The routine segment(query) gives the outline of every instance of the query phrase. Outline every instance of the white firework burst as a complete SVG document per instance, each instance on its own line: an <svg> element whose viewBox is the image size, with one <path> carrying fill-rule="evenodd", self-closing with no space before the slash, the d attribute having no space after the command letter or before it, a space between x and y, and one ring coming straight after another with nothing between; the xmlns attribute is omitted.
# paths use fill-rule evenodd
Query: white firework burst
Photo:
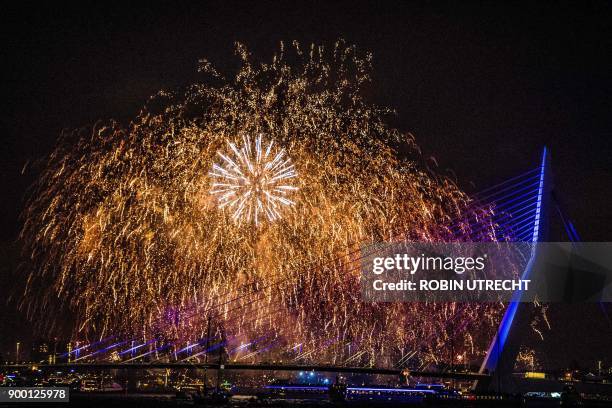
<svg viewBox="0 0 612 408"><path fill-rule="evenodd" d="M240 149L233 143L228 141L230 152L226 154L218 152L223 162L213 164L212 170L209 174L213 179L210 193L216 196L219 208L226 208L232 212L232 218L237 222L253 222L257 227L264 218L271 222L281 218L282 208L294 205L294 202L287 197L298 188L290 184L297 175L295 168L284 149L275 149L272 139L265 149L262 135L258 135L252 144L249 136L243 136L243 144Z"/></svg>

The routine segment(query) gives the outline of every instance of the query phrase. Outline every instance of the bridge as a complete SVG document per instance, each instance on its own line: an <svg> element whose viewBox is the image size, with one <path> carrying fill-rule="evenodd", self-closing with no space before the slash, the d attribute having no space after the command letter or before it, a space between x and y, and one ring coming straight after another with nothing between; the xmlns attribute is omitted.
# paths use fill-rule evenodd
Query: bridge
<svg viewBox="0 0 612 408"><path fill-rule="evenodd" d="M225 364L213 363L185 363L177 362L159 363L144 363L79 363L75 364L65 363L36 365L37 368L47 370L78 370L82 371L113 370L127 370L180 369L191 369L237 371L293 371L360 374L401 376L403 369L391 368L357 367L322 365L298 365L276 364L243 364L229 363ZM415 377L444 378L463 380L486 380L491 377L485 374L466 372L411 371L410 374ZM4 366L12 369L31 368L33 364L13 364Z"/></svg>
<svg viewBox="0 0 612 408"><path fill-rule="evenodd" d="M311 362L323 348L338 347L339 339L328 339L319 349L303 350L303 344L283 345L276 333L269 333L245 343L232 343L232 336L219 329L229 319L248 314L264 297L261 288L251 290L237 298L222 302L223 310L207 310L208 332L198 341L185 344L166 342L160 339L138 340L122 340L112 336L74 348L61 356L67 362L35 365L40 369L110 370L183 369L281 371L308 371L399 376L407 370L415 377L448 378L471 381L480 389L508 390L510 378L521 342L521 332L527 323L527 303L521 303L521 293L517 292L507 307L479 371L457 370L453 347L449 347L451 359L441 355L441 360L447 359L446 363L432 368L415 365L419 351L418 346L404 353L390 366L378 367L375 360L355 343L340 344L339 347L348 347L345 358L330 364ZM444 226L458 241L498 240L503 241L536 242L543 240L546 234L552 187L549 153L545 147L540 162L536 167L474 195L470 205L464 213ZM470 218L468 214L476 214L484 209L492 209L492 224L479 225L479 216ZM442 328L451 327L452 334L465 328L455 326L455 320L463 311L459 309L445 322L440 322ZM261 355L272 350L287 358L280 362L267 363ZM521 277L526 280L530 275L537 253L533 248ZM572 223L562 216L569 239L574 241L578 236ZM16 369L30 367L34 364L10 364L3 367ZM281 290L285 278L274 283L276 289ZM359 260L368 255L362 246ZM466 234L464 226L467 221L471 231ZM211 333L211 326L217 324L216 333ZM259 357L259 361L245 362ZM426 337L422 342L430 341Z"/></svg>

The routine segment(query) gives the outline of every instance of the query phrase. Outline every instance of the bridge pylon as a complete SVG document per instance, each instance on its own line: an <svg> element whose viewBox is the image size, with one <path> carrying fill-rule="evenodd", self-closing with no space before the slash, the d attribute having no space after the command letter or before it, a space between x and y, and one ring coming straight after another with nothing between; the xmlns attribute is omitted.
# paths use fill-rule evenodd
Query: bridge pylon
<svg viewBox="0 0 612 408"><path fill-rule="evenodd" d="M488 351L479 371L482 374L488 374L492 376L484 380L475 381L474 388L478 391L490 391L500 393L512 393L518 391L513 376L516 359L524 336L528 331L531 320L532 304L527 302L520 302L523 294L520 290L514 293L512 301L508 305L497 331L489 347ZM545 241L548 234L548 225L547 221L549 202L552 194L552 180L550 168L550 158L548 149L544 147L539 168L539 182L537 186L537 199L532 231L530 242L534 244ZM536 259L538 255L537 245L532 245L528 262L522 274L522 279L529 279L536 264Z"/></svg>

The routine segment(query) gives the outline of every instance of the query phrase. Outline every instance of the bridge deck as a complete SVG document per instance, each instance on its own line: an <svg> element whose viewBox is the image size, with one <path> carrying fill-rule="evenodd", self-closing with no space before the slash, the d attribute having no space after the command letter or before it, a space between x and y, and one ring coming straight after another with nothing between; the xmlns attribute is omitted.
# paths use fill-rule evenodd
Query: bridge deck
<svg viewBox="0 0 612 408"><path fill-rule="evenodd" d="M207 369L216 370L220 368L220 364L216 363L171 363L156 362L152 363L80 363L72 364L68 363L50 364L22 364L0 365L0 367L9 369L28 368L35 365L40 369L81 369L85 370L124 369ZM351 367L318 365L288 365L266 364L246 364L228 363L222 365L222 370L245 370L268 371L309 371L364 374L394 375L399 376L403 369L390 368ZM490 375L468 372L444 372L422 371L410 371L411 376L418 377L447 378L471 380L487 379Z"/></svg>

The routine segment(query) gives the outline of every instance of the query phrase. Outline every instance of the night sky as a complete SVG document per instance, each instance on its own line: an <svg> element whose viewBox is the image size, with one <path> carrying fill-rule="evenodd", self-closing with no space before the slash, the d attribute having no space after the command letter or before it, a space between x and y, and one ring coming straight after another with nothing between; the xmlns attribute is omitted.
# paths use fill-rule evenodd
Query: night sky
<svg viewBox="0 0 612 408"><path fill-rule="evenodd" d="M489 2L485 4L458 2L441 3L375 2L362 6L352 2L273 2L233 3L225 1L154 7L147 3L126 8L118 1L114 7L96 3L75 8L63 5L46 8L34 3L19 9L4 5L1 20L4 107L0 112L3 139L0 163L2 198L0 202L0 297L9 295L19 248L15 243L24 193L37 173L20 174L25 164L50 152L61 129L80 127L108 117L126 122L135 115L148 97L160 89L174 89L198 80L197 60L204 56L224 72L237 67L233 43L241 40L258 58L269 59L281 40L332 44L341 37L374 55L372 100L397 110L396 124L400 129L414 133L426 156L435 156L442 171L453 170L461 187L473 192L535 167L544 144L551 149L555 186L565 212L574 222L585 241L612 241L611 221L612 151L612 4L595 2L578 5L532 2L518 6ZM567 334L580 330L585 337L604 338L586 343L568 343L568 348L604 350L612 335L609 322L599 320L585 330L583 308L565 308ZM22 319L11 304L0 310L0 352L26 332ZM596 357L586 354L585 361Z"/></svg>

